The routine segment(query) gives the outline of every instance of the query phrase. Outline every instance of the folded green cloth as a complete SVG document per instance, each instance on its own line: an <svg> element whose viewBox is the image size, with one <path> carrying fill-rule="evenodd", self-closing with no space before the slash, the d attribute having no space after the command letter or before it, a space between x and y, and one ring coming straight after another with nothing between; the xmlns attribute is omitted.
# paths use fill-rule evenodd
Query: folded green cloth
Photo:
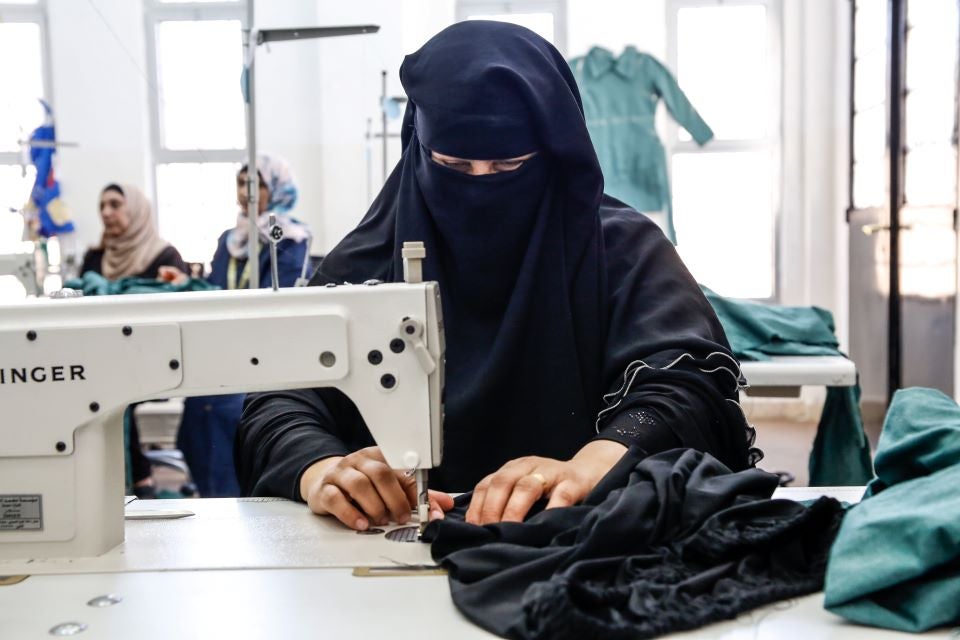
<svg viewBox="0 0 960 640"><path fill-rule="evenodd" d="M77 289L82 290L85 296L148 293L197 291L215 290L220 288L201 279L191 278L180 284L174 284L155 279L132 277L127 277L112 281L97 273L88 271L79 278L71 279L64 283L65 288Z"/></svg>
<svg viewBox="0 0 960 640"><path fill-rule="evenodd" d="M867 497L847 513L831 551L825 583L825 608L854 622L912 632L960 623L960 450L960 405L937 390L916 388L897 391L888 411L876 455L877 478L868 486Z"/></svg>
<svg viewBox="0 0 960 640"><path fill-rule="evenodd" d="M826 355L843 356L836 338L832 313L821 308L778 306L721 297L703 286L704 293L718 315L735 356L743 360L767 361L772 356L794 355L805 356ZM826 399L808 464L811 486L864 485L874 477L870 456L869 442L864 431L859 404L860 388L856 385L852 387L828 387Z"/></svg>

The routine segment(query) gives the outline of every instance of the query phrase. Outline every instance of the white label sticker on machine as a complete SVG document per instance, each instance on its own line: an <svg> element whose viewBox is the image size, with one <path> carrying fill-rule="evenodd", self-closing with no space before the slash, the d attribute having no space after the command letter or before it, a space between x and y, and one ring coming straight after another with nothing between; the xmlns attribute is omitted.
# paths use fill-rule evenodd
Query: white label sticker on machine
<svg viewBox="0 0 960 640"><path fill-rule="evenodd" d="M42 496L38 494L14 495L6 495L0 494L0 531L43 530Z"/></svg>

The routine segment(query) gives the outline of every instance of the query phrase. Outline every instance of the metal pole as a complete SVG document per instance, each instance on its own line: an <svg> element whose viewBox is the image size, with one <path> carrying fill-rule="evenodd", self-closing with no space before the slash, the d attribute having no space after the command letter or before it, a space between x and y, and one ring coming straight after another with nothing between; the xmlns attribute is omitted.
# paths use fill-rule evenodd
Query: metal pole
<svg viewBox="0 0 960 640"><path fill-rule="evenodd" d="M266 29L261 31L254 29L254 0L247 0L247 23L243 32L243 45L245 57L244 73L242 82L245 101L246 126L248 151L247 168L247 183L248 203L247 212L249 229L248 238L249 289L258 289L260 284L259 271L259 229L257 223L259 215L259 176L256 163L255 65L255 53L258 45L267 42L275 42L359 34L376 33L380 27L376 25ZM384 127L387 119L384 115ZM384 88L386 80L384 71Z"/></svg>
<svg viewBox="0 0 960 640"><path fill-rule="evenodd" d="M269 215L270 241L270 263L272 283L272 287L273 291L278 291L279 287L278 262L277 257L277 244L282 236L281 228L276 225L276 214L271 212Z"/></svg>
<svg viewBox="0 0 960 640"><path fill-rule="evenodd" d="M382 134L382 180L385 185L388 175L388 116L386 108L387 92L387 71L382 69L381 112Z"/></svg>
<svg viewBox="0 0 960 640"><path fill-rule="evenodd" d="M856 0L848 0L850 7L849 17L850 21L849 34L850 49L849 80L848 88L849 94L849 113L848 150L849 154L848 161L848 182L847 199L848 205L845 215L846 223L850 225L852 213L855 207L853 195L854 169L854 128L853 124L857 113L857 106L854 99L855 81L855 75L858 71L856 61L856 48L857 44L856 35L856 21L857 5Z"/></svg>
<svg viewBox="0 0 960 640"><path fill-rule="evenodd" d="M904 0L889 0L890 67L889 186L889 268L888 331L888 401L892 399L893 395L902 385L902 311L900 285L900 253L899 249L900 223L900 213L904 200L902 180L904 157L903 124L903 111L905 95L905 70L906 20Z"/></svg>
<svg viewBox="0 0 960 640"><path fill-rule="evenodd" d="M371 203L373 198L372 193L373 188L372 183L372 174L373 170L372 165L372 141L375 137L372 131L372 118L367 118L366 123L365 167L366 169L366 190L367 196L366 203Z"/></svg>
<svg viewBox="0 0 960 640"><path fill-rule="evenodd" d="M249 229L248 236L248 263L249 273L248 288L259 289L259 231L257 223L259 212L259 178L256 160L255 78L255 56L257 45L254 29L254 10L255 0L247 0L247 22L245 26L243 44L246 63L245 70L245 110L248 153L247 158L247 186L248 200L247 213Z"/></svg>

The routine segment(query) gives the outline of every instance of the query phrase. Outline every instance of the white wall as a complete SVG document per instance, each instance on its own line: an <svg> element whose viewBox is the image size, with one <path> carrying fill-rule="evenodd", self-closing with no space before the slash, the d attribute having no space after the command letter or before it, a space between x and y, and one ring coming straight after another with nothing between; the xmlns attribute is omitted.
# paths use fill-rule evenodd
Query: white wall
<svg viewBox="0 0 960 640"><path fill-rule="evenodd" d="M373 0L365 2L318 2L320 23L326 25L351 24L379 24L381 29L377 34L332 39L321 44L319 64L321 84L316 113L320 121L322 146L321 151L323 197L320 203L323 211L324 253L360 221L368 206L367 187L368 166L376 178L380 174L379 156L367 158L368 149L379 149L378 143L365 139L368 117L379 123L379 100L382 70L387 70L388 93L397 93L399 88L396 73L402 54L402 3L387 0ZM377 192L378 180L371 189Z"/></svg>
<svg viewBox="0 0 960 640"><path fill-rule="evenodd" d="M402 0L403 7L402 12L403 25L402 30L402 49L405 54L415 51L434 35L454 22L455 14L456 0Z"/></svg>
<svg viewBox="0 0 960 640"><path fill-rule="evenodd" d="M380 139L366 139L369 119L374 133L381 132L380 102L382 71L387 71L387 95L404 95L399 80L399 68L405 54L416 50L435 33L454 21L454 0L367 0L361 3L321 1L317 3L320 23L325 25L373 23L382 26L376 35L328 40L321 45L319 66L321 84L317 114L320 121L322 174L316 177L322 185L323 239L319 252L326 252L359 222L382 184L382 147ZM400 138L388 138L388 171L394 167L399 158ZM388 122L389 132L400 133L400 118Z"/></svg>
<svg viewBox="0 0 960 640"><path fill-rule="evenodd" d="M323 181L317 178L323 174L322 144L323 136L322 121L318 114L321 90L320 54L323 40L278 43L258 47L256 61L257 146L259 150L275 153L287 159L291 166L299 191L296 215L314 230L317 245L323 245ZM316 4L299 0L272 0L256 2L255 22L258 28L320 25Z"/></svg>
<svg viewBox="0 0 960 640"><path fill-rule="evenodd" d="M65 148L58 153L61 185L65 199L74 213L78 243L82 247L99 242L101 227L97 208L100 189L109 182L130 182L151 189L153 179L149 155L149 131L143 13L141 3L128 0L97 0L96 5L72 0L47 0L52 95L59 139L80 144L76 149Z"/></svg>
<svg viewBox="0 0 960 640"><path fill-rule="evenodd" d="M833 311L842 345L847 344L848 329L847 226L845 222L848 188L849 92L849 7L831 0L783 0L783 172L780 241L780 300L783 304L820 306Z"/></svg>
<svg viewBox="0 0 960 640"><path fill-rule="evenodd" d="M837 334L843 350L848 344L849 318L847 226L845 220L848 186L849 94L849 6L832 0L782 0L782 174L781 187L782 206L778 234L779 302L786 305L816 305L830 310L835 318ZM775 399L749 399L743 404L751 419L766 417L787 417L809 421L817 419L822 409L824 389L806 386L799 401Z"/></svg>

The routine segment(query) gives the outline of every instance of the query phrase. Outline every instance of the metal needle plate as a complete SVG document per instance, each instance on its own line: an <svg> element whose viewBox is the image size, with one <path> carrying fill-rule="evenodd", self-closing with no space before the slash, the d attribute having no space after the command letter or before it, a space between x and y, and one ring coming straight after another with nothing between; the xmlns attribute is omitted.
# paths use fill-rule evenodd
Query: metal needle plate
<svg viewBox="0 0 960 640"><path fill-rule="evenodd" d="M418 542L420 539L420 533L419 526L410 526L395 529L387 533L385 537L389 540L397 542Z"/></svg>

